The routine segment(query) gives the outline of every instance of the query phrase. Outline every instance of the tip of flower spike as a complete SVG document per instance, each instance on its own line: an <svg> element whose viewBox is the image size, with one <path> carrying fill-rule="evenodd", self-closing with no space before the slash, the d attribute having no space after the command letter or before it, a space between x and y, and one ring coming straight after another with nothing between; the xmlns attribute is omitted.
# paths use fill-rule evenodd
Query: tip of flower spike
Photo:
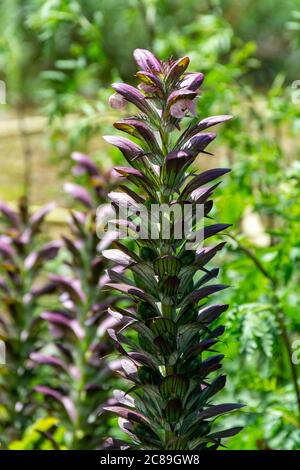
<svg viewBox="0 0 300 470"><path fill-rule="evenodd" d="M88 155L84 154L80 152L73 152L71 155L72 160L77 163L73 170L74 174L83 174L81 173L85 171L87 172L91 175L98 175L99 173L97 166Z"/></svg>
<svg viewBox="0 0 300 470"><path fill-rule="evenodd" d="M208 139L210 140L214 140L216 138L217 134L214 132L207 132L209 133L201 134L207 136Z"/></svg>
<svg viewBox="0 0 300 470"><path fill-rule="evenodd" d="M79 161L83 158L88 158L88 156L87 155L80 152L75 151L71 153L71 159L75 161Z"/></svg>
<svg viewBox="0 0 300 470"><path fill-rule="evenodd" d="M76 199L86 206L88 207L92 207L92 200L90 195L87 190L83 187L77 184L67 182L67 183L64 184L63 188L65 192L69 194Z"/></svg>
<svg viewBox="0 0 300 470"><path fill-rule="evenodd" d="M233 116L231 115L217 115L215 116L211 116L202 120L198 123L198 126L202 129L200 130L207 128L207 127L211 127L217 124L220 124L233 118Z"/></svg>
<svg viewBox="0 0 300 470"><path fill-rule="evenodd" d="M113 93L109 98L109 105L114 109L119 109L123 108L126 104L127 103L124 97L118 93Z"/></svg>
<svg viewBox="0 0 300 470"><path fill-rule="evenodd" d="M123 99L127 101L127 98L130 102L130 97L133 98L144 98L144 97L141 92L134 87L126 83L122 83L116 82L111 85L111 87L117 92L116 94L120 95Z"/></svg>
<svg viewBox="0 0 300 470"><path fill-rule="evenodd" d="M198 91L203 82L205 77L203 73L199 72L192 72L190 73L186 73L183 78L180 85L180 88L184 88L189 89L194 91Z"/></svg>
<svg viewBox="0 0 300 470"><path fill-rule="evenodd" d="M187 68L189 64L190 60L188 56L185 56L181 58L172 63L166 77L166 83L169 85L175 84L178 80L183 74Z"/></svg>
<svg viewBox="0 0 300 470"><path fill-rule="evenodd" d="M111 138L112 136L105 135L101 137L108 143L111 143Z"/></svg>
<svg viewBox="0 0 300 470"><path fill-rule="evenodd" d="M136 144L130 140L123 137L115 136L110 136L106 135L102 137L106 142L120 149L123 153L125 152L129 154L133 157L138 155L142 153L142 149Z"/></svg>
<svg viewBox="0 0 300 470"><path fill-rule="evenodd" d="M132 86L125 83L119 82L114 82L111 86L116 93L114 94L119 95L124 99L125 99L124 94L126 94L129 88L130 89L135 89Z"/></svg>
<svg viewBox="0 0 300 470"><path fill-rule="evenodd" d="M234 116L232 115L222 115L218 117L222 117L224 121L226 121L234 118Z"/></svg>
<svg viewBox="0 0 300 470"><path fill-rule="evenodd" d="M154 54L151 52L145 49L140 49L138 48L134 50L133 55L134 59L136 63L141 69L146 71L149 72L161 72L162 68L160 60L156 58Z"/></svg>
<svg viewBox="0 0 300 470"><path fill-rule="evenodd" d="M125 138L123 138L118 136L106 135L102 136L102 137L105 141L106 142L117 147L119 147L123 140L125 141Z"/></svg>
<svg viewBox="0 0 300 470"><path fill-rule="evenodd" d="M209 133L200 133L195 135L188 141L186 146L186 150L199 153L199 152L203 152L206 147L216 138L216 133L211 132Z"/></svg>

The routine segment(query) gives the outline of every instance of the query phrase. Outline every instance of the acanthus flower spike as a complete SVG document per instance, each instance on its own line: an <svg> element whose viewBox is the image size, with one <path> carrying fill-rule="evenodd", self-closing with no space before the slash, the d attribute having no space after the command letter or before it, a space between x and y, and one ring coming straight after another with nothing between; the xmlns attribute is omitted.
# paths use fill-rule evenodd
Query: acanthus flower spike
<svg viewBox="0 0 300 470"><path fill-rule="evenodd" d="M114 126L137 139L139 144L120 141L115 138L106 139L121 150L131 168L121 167L116 168L117 173L125 178L120 192L115 191L109 196L118 209L128 205L137 214L141 205L144 210L140 219L153 220L150 231L142 231L135 218L119 221L120 225L129 227L149 236L136 237L128 246L125 241L116 241L113 249L104 251L103 255L113 263L122 265L122 273L108 269L108 289L115 289L133 301L133 307L129 309L112 306L108 311L112 318L119 320L119 326L108 331L117 351L122 355L122 375L133 384L128 393L115 393L116 404L103 407L103 411L118 414L120 428L129 435L131 448L147 450L212 450L220 447L223 438L232 436L241 431L240 427L223 430L216 427L215 418L241 408L240 404L214 404L215 395L226 386L226 377L219 374L224 356L216 350L225 327L219 323L229 305L215 304L210 300L228 286L214 282L219 273L219 268L209 268L209 263L224 246L224 242L205 246L206 242L228 228L229 224L209 223L213 206L212 196L219 184L217 180L230 171L226 168L209 169L197 175L190 167L200 153L207 153L206 148L216 137L215 133L201 131L228 120L231 116L212 116L187 127L176 140L173 135L179 128L183 118L196 112L196 102L204 77L202 73L186 73L189 62L187 56L178 60L160 61L150 52L138 49L133 54L140 69L136 76L141 82L138 94L135 88L119 84L115 89L138 107L142 114L118 121ZM187 220L196 234L200 234L202 243L190 243L189 235L182 231L175 237L175 229L184 226ZM168 212L176 207L196 210L198 205L203 209L198 217L192 211L182 219ZM151 219L153 206L160 206L160 213ZM162 228L166 219L171 227L167 235ZM146 109L151 102L151 109Z"/></svg>

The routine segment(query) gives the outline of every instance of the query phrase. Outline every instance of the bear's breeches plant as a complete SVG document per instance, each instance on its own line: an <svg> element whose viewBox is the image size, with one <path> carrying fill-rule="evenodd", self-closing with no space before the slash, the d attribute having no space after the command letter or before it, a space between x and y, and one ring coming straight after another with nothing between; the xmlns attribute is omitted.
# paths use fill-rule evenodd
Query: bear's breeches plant
<svg viewBox="0 0 300 470"><path fill-rule="evenodd" d="M134 141L123 137L105 136L105 140L120 149L130 167L115 167L122 180L119 191L110 194L113 206L119 210L130 207L132 211L127 220L118 220L119 231L127 229L127 239L115 242L114 249L105 251L103 255L125 268L122 272L109 271L110 281L107 287L116 289L132 299L135 307L111 307L109 313L119 321L119 327L109 332L122 357L122 374L131 384L126 392L118 390L114 392L115 401L104 409L118 414L120 426L131 440L117 445L139 449L167 449L194 450L217 449L224 438L235 435L241 428L221 429L216 418L243 405L232 403L219 404L214 397L225 385L226 377L219 373L223 356L215 352L219 338L224 330L219 319L228 306L209 302L210 296L227 287L213 282L220 270L206 266L225 243L206 245L206 241L229 226L225 224L208 224L213 206L212 196L219 183L217 179L227 173L229 169L216 168L197 174L191 167L197 157L217 136L206 130L231 118L227 115L215 116L199 120L195 117L196 103L204 77L202 73L188 73L189 57L162 62L149 51L137 49L133 55L140 70L135 74L140 83L137 88L121 83L112 84L115 92L110 99L111 107L120 108L131 102L138 110L137 115L117 121L113 126L133 137ZM141 230L145 218L151 221L150 228ZM162 228L167 222L170 229L167 235ZM161 209L153 218L153 207ZM141 206L145 215L138 218ZM185 128L183 122L192 116ZM182 209L181 213L171 209L175 207ZM132 232L139 235L129 239Z"/></svg>

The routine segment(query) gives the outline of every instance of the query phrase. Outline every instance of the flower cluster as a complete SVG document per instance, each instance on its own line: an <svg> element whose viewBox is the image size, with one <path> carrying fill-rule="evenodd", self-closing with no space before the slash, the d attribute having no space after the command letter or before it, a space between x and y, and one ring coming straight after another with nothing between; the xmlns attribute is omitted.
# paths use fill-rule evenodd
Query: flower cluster
<svg viewBox="0 0 300 470"><path fill-rule="evenodd" d="M158 98L162 106L165 104L165 109L163 109L163 115L179 119L183 117L188 113L195 114L195 101L199 93L199 89L205 76L201 73L187 73L183 75L189 64L189 58L185 57L176 61L170 61L166 63L161 62L157 59L149 51L137 49L134 54L135 59L141 70L137 72L136 76L142 82L138 86L139 91L126 84L114 84L113 87L117 92L109 98L110 103L113 108L122 108L126 103L126 101L133 102L142 111L147 111L144 98L145 94L153 99ZM168 91L176 82L176 89L167 95Z"/></svg>

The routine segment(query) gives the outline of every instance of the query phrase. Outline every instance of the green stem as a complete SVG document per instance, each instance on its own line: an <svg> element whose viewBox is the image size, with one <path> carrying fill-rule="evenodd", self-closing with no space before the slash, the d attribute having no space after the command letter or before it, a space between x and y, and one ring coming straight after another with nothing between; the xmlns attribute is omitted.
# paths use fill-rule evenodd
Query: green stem
<svg viewBox="0 0 300 470"><path fill-rule="evenodd" d="M162 144L162 150L165 156L169 153L169 135L165 128L163 124L159 130ZM163 317L170 319L173 319L174 307L172 304L162 301L161 309ZM169 429L165 429L165 448L168 448L169 443L175 436L171 423L168 423ZM168 253L172 252L171 245L171 240L166 240L168 241L163 241L161 249L161 255L170 254ZM167 194L164 190L160 194L160 200L161 204L170 204L170 193L168 190ZM167 363L170 361L166 361L166 365L165 370L166 375L174 375L174 366ZM162 175L164 175L161 172L161 179L162 187L165 187ZM162 281L162 279L159 280Z"/></svg>
<svg viewBox="0 0 300 470"><path fill-rule="evenodd" d="M172 305L168 304L166 304L162 303L162 313L164 317L169 318L171 319L172 317L173 309Z"/></svg>

